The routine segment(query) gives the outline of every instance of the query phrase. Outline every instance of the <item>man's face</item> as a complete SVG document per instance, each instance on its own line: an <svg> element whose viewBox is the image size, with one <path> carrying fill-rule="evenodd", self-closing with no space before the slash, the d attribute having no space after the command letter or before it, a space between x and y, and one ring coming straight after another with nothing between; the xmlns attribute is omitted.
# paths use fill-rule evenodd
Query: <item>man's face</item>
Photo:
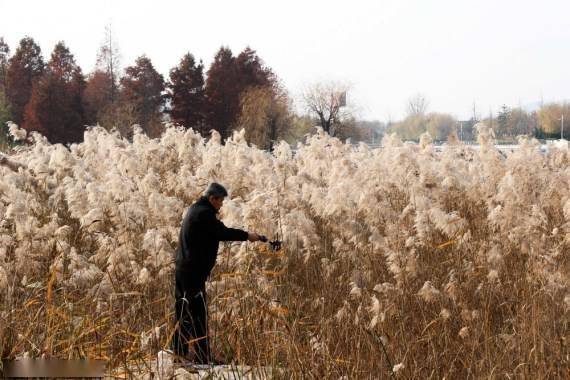
<svg viewBox="0 0 570 380"><path fill-rule="evenodd" d="M223 205L224 199L224 197L220 197L210 196L209 199L210 203L213 205L216 210L220 210Z"/></svg>

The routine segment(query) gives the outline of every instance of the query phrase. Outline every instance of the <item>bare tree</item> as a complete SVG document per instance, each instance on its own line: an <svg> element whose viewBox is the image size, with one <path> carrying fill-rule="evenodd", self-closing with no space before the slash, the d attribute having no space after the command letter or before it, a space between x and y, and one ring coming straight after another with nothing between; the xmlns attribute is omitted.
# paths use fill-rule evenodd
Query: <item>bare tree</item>
<svg viewBox="0 0 570 380"><path fill-rule="evenodd" d="M321 82L308 86L304 91L302 97L308 111L313 114L318 118L319 124L325 132L332 136L337 135L344 119L346 119L351 115L351 111L346 106L346 95L350 85L343 84L336 82Z"/></svg>
<svg viewBox="0 0 570 380"><path fill-rule="evenodd" d="M419 93L409 98L407 106L407 111L409 116L422 115L426 113L429 103L429 102L424 94Z"/></svg>
<svg viewBox="0 0 570 380"><path fill-rule="evenodd" d="M114 38L113 33L112 25L110 24L105 27L105 39L99 50L97 57L96 69L105 73L110 77L110 99L111 103L114 103L118 94L118 84L120 76L120 55L117 42Z"/></svg>

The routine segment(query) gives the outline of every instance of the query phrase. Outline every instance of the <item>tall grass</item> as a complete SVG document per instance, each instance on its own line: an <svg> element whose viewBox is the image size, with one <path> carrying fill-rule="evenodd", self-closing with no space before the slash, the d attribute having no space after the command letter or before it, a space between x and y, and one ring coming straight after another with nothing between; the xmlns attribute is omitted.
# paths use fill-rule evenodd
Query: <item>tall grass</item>
<svg viewBox="0 0 570 380"><path fill-rule="evenodd" d="M570 152L557 150L541 155L535 141L521 141L521 148L504 159L492 145L492 131L479 125L480 152L458 144L440 154L434 152L427 135L416 145L403 145L395 136L386 137L382 151L351 146L319 133L300 146L294 157L286 145L279 145L273 154L248 146L239 132L223 146L216 135L207 143L192 131L169 128L160 140L150 140L138 131L131 144L96 127L86 133L85 142L70 149L51 145L36 135L34 144L9 158L27 167L18 173L0 166L0 346L3 357L39 356L103 358L109 360L109 368L132 378L135 370L150 371L158 351L167 347L173 332L173 254L183 213L210 181L220 181L231 190L222 210L225 224L268 234L285 240L283 251L275 252L260 244L224 243L208 286L210 328L214 353L238 364L277 368L277 378L566 378L570 370L568 339L570 315Z"/></svg>

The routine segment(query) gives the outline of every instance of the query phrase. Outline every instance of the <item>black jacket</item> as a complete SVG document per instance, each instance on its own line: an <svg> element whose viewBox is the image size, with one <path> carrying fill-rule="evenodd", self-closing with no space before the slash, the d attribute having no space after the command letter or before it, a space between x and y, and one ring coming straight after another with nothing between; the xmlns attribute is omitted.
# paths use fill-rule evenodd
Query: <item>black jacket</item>
<svg viewBox="0 0 570 380"><path fill-rule="evenodd" d="M219 241L245 241L248 237L248 233L242 230L226 227L221 221L216 218L217 211L211 204L206 197L202 196L191 206L183 221L179 237L179 244L176 253L176 270L184 272L184 274L192 284L198 287L204 284L212 269L216 261L219 244Z"/></svg>

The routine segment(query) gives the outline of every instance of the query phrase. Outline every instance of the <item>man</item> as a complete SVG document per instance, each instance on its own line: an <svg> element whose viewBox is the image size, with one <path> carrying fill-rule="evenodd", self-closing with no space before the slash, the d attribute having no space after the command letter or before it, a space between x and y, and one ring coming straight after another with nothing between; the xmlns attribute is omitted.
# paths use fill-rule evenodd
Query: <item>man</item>
<svg viewBox="0 0 570 380"><path fill-rule="evenodd" d="M217 183L211 183L205 192L189 209L183 221L179 237L179 245L176 252L175 279L175 318L178 327L174 334L172 348L175 354L184 358L188 357L189 345L193 346L194 355L194 362L200 364L213 363L209 345L207 322L207 311L205 283L215 263L217 256L219 241L258 241L264 237L254 233L226 227L216 216L223 204L224 199L228 194L225 188Z"/></svg>

